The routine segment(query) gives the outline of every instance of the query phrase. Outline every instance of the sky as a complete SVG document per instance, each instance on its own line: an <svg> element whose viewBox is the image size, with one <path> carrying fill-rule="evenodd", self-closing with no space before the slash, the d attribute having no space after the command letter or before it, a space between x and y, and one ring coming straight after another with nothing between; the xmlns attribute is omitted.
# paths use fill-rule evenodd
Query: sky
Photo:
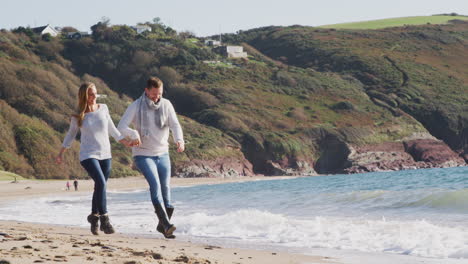
<svg viewBox="0 0 468 264"><path fill-rule="evenodd" d="M173 28L178 31L189 31L201 37L224 33L234 33L240 30L244 30L266 26L284 26L295 25L314 26L379 19L412 16L422 16L453 12L464 15L468 15L468 0L320 0L233 0L229 1L215 0L91 0L70 1L63 0L1 0L0 19L0 28L9 30L21 26L39 27L48 24L55 26L72 26L81 31L90 31L90 27L106 17L110 19L110 23L114 25L134 25L140 22L150 22L158 16L164 24Z"/></svg>

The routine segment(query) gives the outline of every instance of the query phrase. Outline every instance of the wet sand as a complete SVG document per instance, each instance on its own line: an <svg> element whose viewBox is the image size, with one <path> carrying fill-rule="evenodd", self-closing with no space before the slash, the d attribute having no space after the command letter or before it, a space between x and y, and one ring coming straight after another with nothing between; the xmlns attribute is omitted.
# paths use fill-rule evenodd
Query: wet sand
<svg viewBox="0 0 468 264"><path fill-rule="evenodd" d="M59 262L72 263L120 263L124 264L151 263L254 263L262 264L283 263L338 263L333 259L322 256L310 256L279 251L250 250L233 248L223 248L211 245L159 238L149 238L119 233L108 235L102 233L98 236L92 235L89 230L84 228L60 226L51 224L41 224L12 221L0 221L0 263L55 263ZM51 196L66 193L73 195L84 192L92 193L93 185L92 180L79 180L79 191L73 191L72 180L70 191L66 190L66 180L49 180L45 181L33 180L22 180L17 183L11 183L11 181L0 181L0 200L7 203L9 199L18 200L24 198ZM214 184L255 180L279 179L276 177L247 177L231 179L197 178L172 178L172 186L187 186L201 184ZM147 183L143 177L134 177L119 179L109 179L108 190L127 190L148 189Z"/></svg>

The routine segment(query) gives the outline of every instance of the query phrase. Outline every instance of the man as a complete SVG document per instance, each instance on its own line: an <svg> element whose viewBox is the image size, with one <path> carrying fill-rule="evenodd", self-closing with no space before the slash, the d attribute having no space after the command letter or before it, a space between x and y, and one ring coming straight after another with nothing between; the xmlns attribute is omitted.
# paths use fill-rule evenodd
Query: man
<svg viewBox="0 0 468 264"><path fill-rule="evenodd" d="M122 134L133 139L136 145L132 148L132 152L136 166L145 177L150 187L150 193L152 202L159 221L157 229L159 232L163 233L166 238L176 238L172 234L176 228L169 221L173 213L174 208L171 204L170 179L171 175L171 167L169 155L169 146L168 142L169 134L169 130L172 131L174 142L176 143L178 152L184 152L184 146L183 133L176 114L174 108L169 100L162 98L163 90L163 83L158 77L151 77L147 82L143 95L129 106L123 116L118 126ZM131 123L136 130L129 128Z"/></svg>

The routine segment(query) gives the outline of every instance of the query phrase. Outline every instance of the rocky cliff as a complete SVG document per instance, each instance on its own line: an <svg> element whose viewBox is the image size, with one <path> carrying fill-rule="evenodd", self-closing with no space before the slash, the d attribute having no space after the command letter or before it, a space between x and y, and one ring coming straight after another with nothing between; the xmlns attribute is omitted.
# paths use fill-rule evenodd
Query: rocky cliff
<svg viewBox="0 0 468 264"><path fill-rule="evenodd" d="M356 173L376 171L391 171L408 169L427 168L441 168L461 166L466 166L466 162L456 153L447 146L443 141L432 138L422 138L418 139L413 139L400 142L383 143L379 144L359 146L349 146L350 152L347 165L343 172L350 173Z"/></svg>

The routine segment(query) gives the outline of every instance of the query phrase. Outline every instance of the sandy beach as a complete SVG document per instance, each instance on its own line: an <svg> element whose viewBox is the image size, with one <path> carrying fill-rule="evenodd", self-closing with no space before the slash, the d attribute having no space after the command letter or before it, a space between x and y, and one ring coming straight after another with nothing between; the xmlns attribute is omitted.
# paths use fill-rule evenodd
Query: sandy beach
<svg viewBox="0 0 468 264"><path fill-rule="evenodd" d="M108 235L93 236L88 229L82 228L20 222L14 221L0 221L0 263L54 263L59 262L76 263L208 263L339 263L333 259L323 256L310 256L278 251L272 251L250 250L234 248L222 248L217 246L158 238L149 238L119 233ZM9 181L0 181L0 198L2 202L25 198L51 196L66 193L70 195L74 195L84 192L92 193L93 185L92 180L79 180L79 191L74 191L72 185L70 191L66 190L66 180L56 180L40 181L34 180L22 180L16 183ZM172 178L172 186L186 186L198 184L214 184L252 180L267 180L273 178L265 177L250 177L236 179L188 178ZM135 178L109 179L108 190L132 190L149 188L143 177L133 177Z"/></svg>

